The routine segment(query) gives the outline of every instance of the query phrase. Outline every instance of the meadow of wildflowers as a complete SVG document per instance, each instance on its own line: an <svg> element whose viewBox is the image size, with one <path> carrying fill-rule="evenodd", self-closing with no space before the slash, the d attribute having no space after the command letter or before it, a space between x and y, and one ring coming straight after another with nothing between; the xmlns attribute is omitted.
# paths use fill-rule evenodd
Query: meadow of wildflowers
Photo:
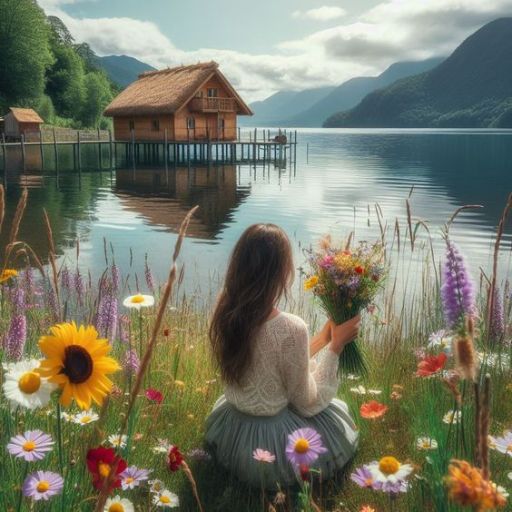
<svg viewBox="0 0 512 512"><path fill-rule="evenodd" d="M282 447L297 476L297 486L271 491L248 488L221 469L203 445L204 421L223 388L210 358L207 334L209 308L172 289L180 270L178 257L186 226L186 220L173 253L170 248L168 283L155 283L150 269L151 253L145 264L144 277L133 281L122 275L112 253L98 283L72 261L57 261L48 224L49 255L35 255L17 236L17 226L28 197L23 195L12 226L0 226L10 233L0 276L2 346L0 415L2 462L0 466L1 511L96 511L125 512L173 509L191 511L335 511L339 512L509 510L507 488L512 487L511 291L497 254L492 269L483 269L480 278L463 257L463 244L456 245L446 231L446 255L432 255L427 236L423 241L409 218L403 220L403 234L381 234L388 258L397 258L377 299L364 315L363 331L358 342L364 349L368 372L361 375L342 372L339 394L349 405L360 430L360 448L351 466L334 481L322 482L314 463L328 454L319 435L311 428L290 432ZM396 281L404 278L400 262L412 257L425 261L419 287L403 298ZM306 295L285 306L306 317L313 327L321 321L317 309ZM263 471L277 459L263 446L253 446L253 461Z"/></svg>

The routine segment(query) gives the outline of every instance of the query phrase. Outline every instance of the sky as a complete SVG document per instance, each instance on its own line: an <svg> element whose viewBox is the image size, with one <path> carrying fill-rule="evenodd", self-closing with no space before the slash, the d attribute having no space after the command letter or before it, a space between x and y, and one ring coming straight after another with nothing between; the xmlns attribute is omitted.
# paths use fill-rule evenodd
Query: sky
<svg viewBox="0 0 512 512"><path fill-rule="evenodd" d="M60 17L68 27L77 42L87 42L98 55L128 55L159 68L212 60L219 62L221 69L247 101L262 99L280 90L296 90L339 84L352 77L377 75L394 62L449 55L465 38L484 24L497 18L512 15L512 0L179 0L38 0L46 12Z"/></svg>

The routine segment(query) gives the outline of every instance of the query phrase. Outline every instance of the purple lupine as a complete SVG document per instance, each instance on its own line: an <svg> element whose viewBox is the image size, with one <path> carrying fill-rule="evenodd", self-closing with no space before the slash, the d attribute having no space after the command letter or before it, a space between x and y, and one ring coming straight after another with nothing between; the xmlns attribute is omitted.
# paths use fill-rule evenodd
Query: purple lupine
<svg viewBox="0 0 512 512"><path fill-rule="evenodd" d="M124 356L123 363L123 369L127 375L135 375L138 373L140 366L140 361L136 351L133 349L127 350Z"/></svg>
<svg viewBox="0 0 512 512"><path fill-rule="evenodd" d="M109 338L111 342L114 340L117 333L118 315L118 303L117 298L112 293L108 292L102 296L99 302L96 320L96 326L101 336Z"/></svg>
<svg viewBox="0 0 512 512"><path fill-rule="evenodd" d="M130 328L129 330L130 322L130 317L127 315L122 315L119 319L119 337L121 342L127 344L129 343L129 338Z"/></svg>
<svg viewBox="0 0 512 512"><path fill-rule="evenodd" d="M13 310L16 314L20 314L25 311L26 307L25 296L25 291L19 286L17 286L13 289L11 298Z"/></svg>
<svg viewBox="0 0 512 512"><path fill-rule="evenodd" d="M493 306L493 310L491 315L490 332L491 338L495 341L500 341L505 333L505 325L503 304L502 297L498 288L494 290Z"/></svg>
<svg viewBox="0 0 512 512"><path fill-rule="evenodd" d="M78 301L81 305L82 301L82 297L84 293L84 282L82 277L78 269L77 270L73 277L74 283L74 287L77 295Z"/></svg>
<svg viewBox="0 0 512 512"><path fill-rule="evenodd" d="M442 271L442 277L441 296L444 312L446 322L449 328L454 328L463 321L466 315L472 316L476 313L474 285L464 258L454 243L447 239L446 257Z"/></svg>
<svg viewBox="0 0 512 512"><path fill-rule="evenodd" d="M116 293L119 291L121 284L121 280L120 273L119 269L115 263L113 263L111 267L112 287L113 292Z"/></svg>
<svg viewBox="0 0 512 512"><path fill-rule="evenodd" d="M64 266L61 271L60 274L60 278L61 286L64 290L69 291L71 287L71 279L69 270L67 266Z"/></svg>
<svg viewBox="0 0 512 512"><path fill-rule="evenodd" d="M5 347L7 358L11 360L18 361L22 358L24 351L27 335L27 322L24 314L16 314L12 316L5 341Z"/></svg>

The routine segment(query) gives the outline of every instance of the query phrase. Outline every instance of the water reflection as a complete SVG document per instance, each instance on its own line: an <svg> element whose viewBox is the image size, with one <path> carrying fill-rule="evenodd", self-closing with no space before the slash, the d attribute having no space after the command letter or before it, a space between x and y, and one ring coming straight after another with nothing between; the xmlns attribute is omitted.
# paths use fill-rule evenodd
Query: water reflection
<svg viewBox="0 0 512 512"><path fill-rule="evenodd" d="M200 239L215 239L222 228L228 223L233 221L233 211L250 195L250 186L239 185L236 165L222 166L186 167L167 170L157 169L117 170L115 174L116 180L114 190L124 211L132 212L144 219L145 223L163 231L177 232L187 212L195 205L199 206L197 213L192 219L187 236Z"/></svg>

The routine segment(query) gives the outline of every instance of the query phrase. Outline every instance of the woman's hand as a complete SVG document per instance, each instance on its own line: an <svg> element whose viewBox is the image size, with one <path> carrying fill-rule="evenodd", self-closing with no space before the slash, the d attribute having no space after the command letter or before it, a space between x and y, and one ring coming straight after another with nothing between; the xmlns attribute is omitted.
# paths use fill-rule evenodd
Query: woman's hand
<svg viewBox="0 0 512 512"><path fill-rule="evenodd" d="M331 319L330 324L331 341L329 346L332 351L339 355L341 354L345 346L356 338L359 332L360 324L360 315L358 315L340 325L336 325Z"/></svg>

